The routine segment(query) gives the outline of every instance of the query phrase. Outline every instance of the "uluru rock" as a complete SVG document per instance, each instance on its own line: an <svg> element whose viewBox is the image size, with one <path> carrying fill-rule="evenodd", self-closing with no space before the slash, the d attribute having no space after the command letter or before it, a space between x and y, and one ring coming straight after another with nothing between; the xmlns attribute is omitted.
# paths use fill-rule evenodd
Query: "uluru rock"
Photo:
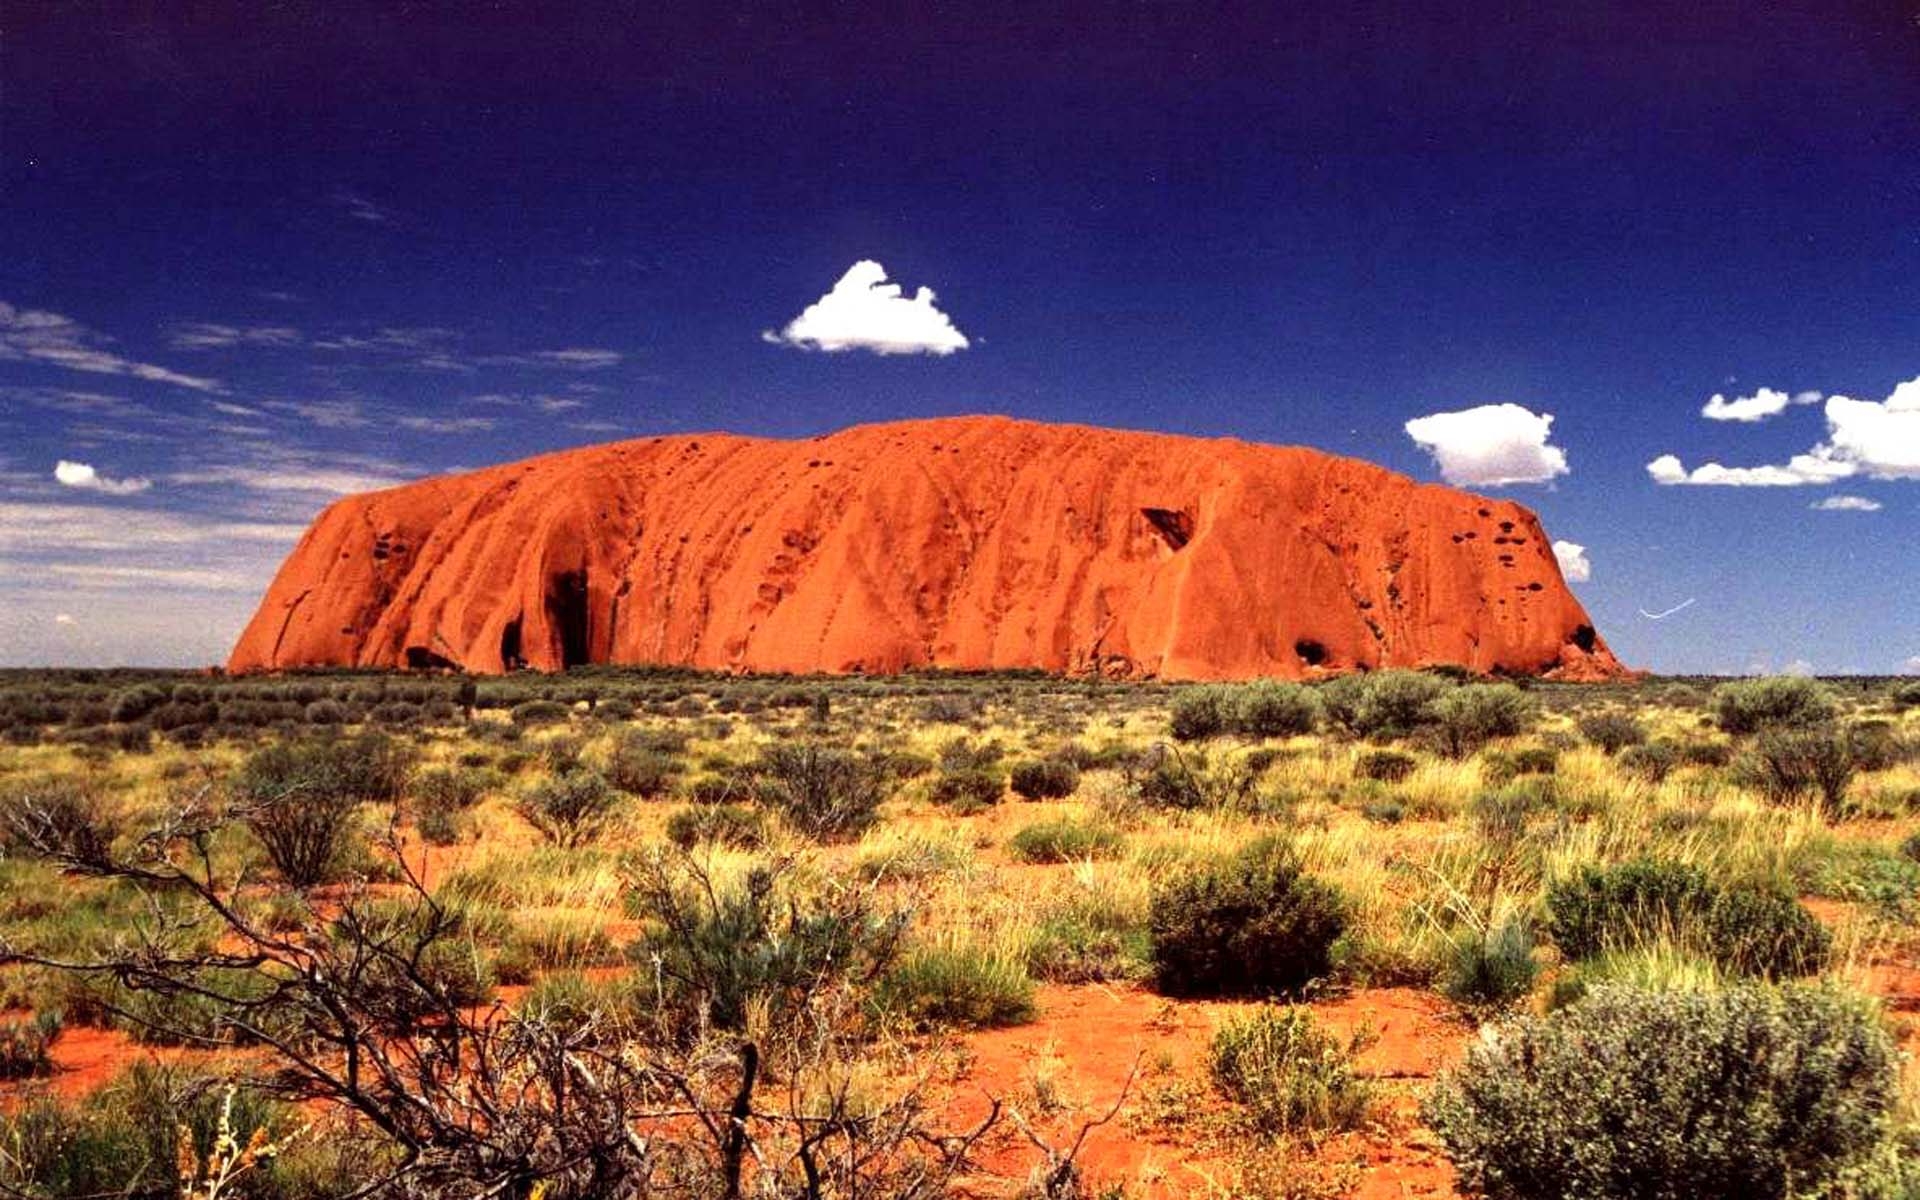
<svg viewBox="0 0 1920 1200"><path fill-rule="evenodd" d="M1306 449L971 416L866 426L798 442L711 434L640 439L572 450L344 499L323 511L286 561L229 660L236 672L315 665L454 667L479 673L609 662L794 673L1009 668L1185 679L1310 676L1330 671L1451 664L1477 671L1603 679L1624 671L1566 587L1538 518L1520 505L1415 481L1364 462Z"/></svg>

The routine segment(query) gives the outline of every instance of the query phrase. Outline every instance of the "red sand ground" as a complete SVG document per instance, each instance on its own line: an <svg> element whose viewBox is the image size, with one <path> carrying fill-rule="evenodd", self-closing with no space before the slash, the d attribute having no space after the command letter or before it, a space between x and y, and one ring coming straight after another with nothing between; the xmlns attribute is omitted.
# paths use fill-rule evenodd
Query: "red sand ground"
<svg viewBox="0 0 1920 1200"><path fill-rule="evenodd" d="M969 416L860 427L802 442L714 434L638 440L584 448L346 499L324 511L289 557L229 659L236 672L308 665L459 667L478 673L612 661L777 672L888 672L914 668L1024 668L1189 679L1307 676L1358 667L1448 665L1592 680L1624 672L1564 584L1547 536L1531 511L1314 450Z"/></svg>

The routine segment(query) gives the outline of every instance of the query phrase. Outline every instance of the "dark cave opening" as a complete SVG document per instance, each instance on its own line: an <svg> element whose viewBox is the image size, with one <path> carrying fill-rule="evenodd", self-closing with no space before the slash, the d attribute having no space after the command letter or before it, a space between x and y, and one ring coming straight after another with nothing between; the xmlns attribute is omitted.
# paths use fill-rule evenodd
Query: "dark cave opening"
<svg viewBox="0 0 1920 1200"><path fill-rule="evenodd" d="M1597 633L1593 626L1586 624L1580 624L1572 633L1571 640L1582 652L1591 653L1594 649L1597 642Z"/></svg>
<svg viewBox="0 0 1920 1200"><path fill-rule="evenodd" d="M1193 517L1183 511L1145 507L1140 510L1142 515L1152 526L1172 550L1177 552L1190 542L1194 531Z"/></svg>
<svg viewBox="0 0 1920 1200"><path fill-rule="evenodd" d="M503 669L510 670L519 669L525 665L522 649L522 623L520 618L516 617L505 626L502 633L500 651Z"/></svg>
<svg viewBox="0 0 1920 1200"><path fill-rule="evenodd" d="M1309 666L1320 666L1327 660L1327 651L1325 645L1316 640L1303 638L1295 642L1294 651L1303 662Z"/></svg>
<svg viewBox="0 0 1920 1200"><path fill-rule="evenodd" d="M560 643L562 669L590 664L590 627L587 573L583 570L558 573L550 578L546 598L547 613L551 627L557 632Z"/></svg>

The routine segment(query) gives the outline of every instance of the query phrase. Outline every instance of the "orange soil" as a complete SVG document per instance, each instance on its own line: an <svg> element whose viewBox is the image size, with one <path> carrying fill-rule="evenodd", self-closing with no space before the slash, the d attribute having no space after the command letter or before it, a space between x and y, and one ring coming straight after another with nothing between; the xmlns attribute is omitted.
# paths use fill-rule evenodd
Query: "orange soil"
<svg viewBox="0 0 1920 1200"><path fill-rule="evenodd" d="M977 1034L966 1043L972 1058L948 1113L955 1127L980 1120L992 1095L1019 1110L1038 1136L1060 1150L1070 1146L1084 1124L1109 1112L1138 1064L1133 1088L1116 1119L1090 1131L1076 1162L1092 1183L1128 1183L1129 1194L1155 1200L1204 1195L1231 1182L1230 1168L1221 1153L1192 1143L1192 1133L1163 1132L1140 1120L1155 1091L1178 1079L1199 1084L1195 1096L1205 1098L1205 1051L1221 1019L1254 1006L1234 1003L1174 1003L1137 987L1047 986L1038 995L1039 1019L1025 1026ZM1360 1057L1361 1071L1378 1082L1383 1102L1374 1127L1327 1141L1316 1154L1320 1162L1361 1164L1358 1200L1453 1197L1451 1169L1415 1117L1419 1086L1458 1058L1472 1031L1434 994L1410 989L1373 989L1312 1005L1316 1018L1339 1036L1367 1030L1378 1038ZM1015 1192L1037 1160L1037 1151L1011 1121L982 1157L994 1179L979 1181L983 1195ZM1035 1078L1045 1079L1067 1108L1050 1114L1037 1113Z"/></svg>

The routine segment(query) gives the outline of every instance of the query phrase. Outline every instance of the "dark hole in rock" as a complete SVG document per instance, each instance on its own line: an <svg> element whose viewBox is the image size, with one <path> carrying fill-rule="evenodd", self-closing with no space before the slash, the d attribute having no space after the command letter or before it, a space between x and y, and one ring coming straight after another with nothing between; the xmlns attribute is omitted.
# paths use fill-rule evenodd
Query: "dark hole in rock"
<svg viewBox="0 0 1920 1200"><path fill-rule="evenodd" d="M456 670L458 665L443 656L425 647L409 646L405 650L407 668L414 670Z"/></svg>
<svg viewBox="0 0 1920 1200"><path fill-rule="evenodd" d="M550 623L559 636L562 666L566 668L588 664L590 651L587 573L583 570L558 573L550 578L545 605Z"/></svg>
<svg viewBox="0 0 1920 1200"><path fill-rule="evenodd" d="M1326 647L1316 640L1304 638L1296 641L1293 648L1303 662L1310 666L1318 666L1325 662L1327 655Z"/></svg>
<svg viewBox="0 0 1920 1200"><path fill-rule="evenodd" d="M505 625L502 635L500 650L503 666L510 670L519 668L525 665L522 648L521 620L517 617Z"/></svg>
<svg viewBox="0 0 1920 1200"><path fill-rule="evenodd" d="M1140 510L1143 516L1150 523L1172 550L1177 551L1189 543L1193 535L1193 517L1182 511L1147 507Z"/></svg>
<svg viewBox="0 0 1920 1200"><path fill-rule="evenodd" d="M1573 643L1583 652L1591 653L1597 642L1597 633L1593 626L1586 624L1581 624L1573 631L1572 638Z"/></svg>

